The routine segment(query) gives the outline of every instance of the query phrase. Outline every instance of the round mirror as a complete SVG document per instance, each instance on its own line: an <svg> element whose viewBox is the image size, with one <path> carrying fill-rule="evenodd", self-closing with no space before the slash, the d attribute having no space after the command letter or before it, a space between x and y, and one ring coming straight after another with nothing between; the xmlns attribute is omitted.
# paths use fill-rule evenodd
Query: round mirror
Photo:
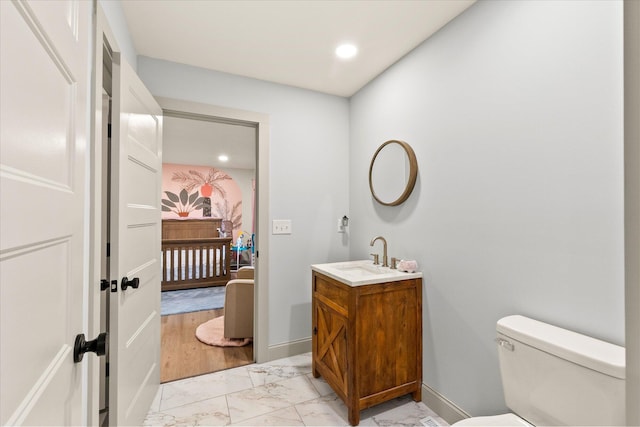
<svg viewBox="0 0 640 427"><path fill-rule="evenodd" d="M415 154L410 145L405 142L397 140L390 140L383 143L376 151L371 161L369 172L369 183L372 195L378 203L388 206L395 206L405 202L413 190L417 177L417 162Z"/></svg>

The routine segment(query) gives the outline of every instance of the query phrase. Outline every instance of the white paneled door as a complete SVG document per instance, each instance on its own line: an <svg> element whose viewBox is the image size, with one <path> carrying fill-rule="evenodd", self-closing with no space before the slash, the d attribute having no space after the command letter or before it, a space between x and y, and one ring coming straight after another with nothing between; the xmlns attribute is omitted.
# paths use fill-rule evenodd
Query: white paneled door
<svg viewBox="0 0 640 427"><path fill-rule="evenodd" d="M0 425L81 425L86 423L85 398L87 380L84 365L73 361L73 348L76 335L83 332L83 315L87 314L83 271L88 260L85 254L86 149L89 132L89 46L91 26L91 1L10 1L0 0L0 367Z"/></svg>
<svg viewBox="0 0 640 427"><path fill-rule="evenodd" d="M160 306L161 200L162 110L134 72L119 54L114 54L113 70L112 168L111 279L118 278L118 291L111 294L110 309L110 366L109 419L111 425L141 425L159 386L160 334Z"/></svg>

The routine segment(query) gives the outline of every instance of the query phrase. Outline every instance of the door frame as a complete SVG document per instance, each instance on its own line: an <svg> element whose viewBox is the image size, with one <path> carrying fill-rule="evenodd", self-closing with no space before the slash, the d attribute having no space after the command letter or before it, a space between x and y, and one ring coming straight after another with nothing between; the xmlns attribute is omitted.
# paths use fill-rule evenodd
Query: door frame
<svg viewBox="0 0 640 427"><path fill-rule="evenodd" d="M96 1L94 9L93 49L91 81L91 128L90 132L91 140L89 145L90 151L89 157L88 190L89 195L87 199L86 216L89 222L86 243L89 254L88 281L89 285L87 293L88 307L87 317L89 336L96 336L101 332L101 293L100 289L103 243L102 226L104 205L102 188L103 184L103 135L103 46L108 45L112 52L120 52L116 39L109 26L108 21L100 4ZM99 419L100 403L100 361L93 357L88 360L88 374L86 414L87 425L100 425Z"/></svg>
<svg viewBox="0 0 640 427"><path fill-rule="evenodd" d="M269 361L268 341L268 329L269 249L269 134L269 116L266 114L194 102L155 96L156 100L160 105L165 114L172 114L206 116L222 122L252 124L256 129L256 218L256 273L254 291L254 344L253 349L255 363L263 363Z"/></svg>
<svg viewBox="0 0 640 427"><path fill-rule="evenodd" d="M640 409L637 404L640 399L640 253L640 200L638 196L640 171L640 124L638 120L640 113L640 26L640 2L625 0L623 7L624 23L624 129L625 212L625 298L626 320L625 328L626 340L626 425L640 425Z"/></svg>

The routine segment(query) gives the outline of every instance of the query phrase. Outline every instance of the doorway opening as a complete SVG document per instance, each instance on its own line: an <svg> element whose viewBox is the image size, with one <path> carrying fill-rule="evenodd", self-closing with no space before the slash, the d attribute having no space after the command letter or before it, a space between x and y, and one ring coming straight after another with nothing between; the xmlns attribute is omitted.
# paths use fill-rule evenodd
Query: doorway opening
<svg viewBox="0 0 640 427"><path fill-rule="evenodd" d="M162 97L155 97L165 115L206 119L224 123L251 125L255 129L256 139L254 143L256 168L255 175L255 236L253 244L254 266L254 277L253 358L256 363L263 363L273 358L268 347L268 331L269 257L269 232L270 228L269 217L269 161L270 129L269 116L265 114L194 102Z"/></svg>
<svg viewBox="0 0 640 427"><path fill-rule="evenodd" d="M237 282L238 269L253 270L255 262L256 216L257 124L197 114L164 110L163 128L163 176L162 193L163 227L163 260L161 318L161 358L160 381L165 382L209 373L253 363L253 326L254 302L253 283Z"/></svg>

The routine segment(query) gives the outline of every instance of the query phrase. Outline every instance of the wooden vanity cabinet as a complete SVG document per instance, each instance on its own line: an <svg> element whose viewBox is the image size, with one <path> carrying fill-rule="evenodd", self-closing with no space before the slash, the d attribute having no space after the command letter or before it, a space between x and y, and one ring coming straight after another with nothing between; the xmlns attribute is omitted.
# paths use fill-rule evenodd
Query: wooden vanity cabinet
<svg viewBox="0 0 640 427"><path fill-rule="evenodd" d="M312 307L313 311L312 358L312 372L315 378L321 375L348 407L348 417L351 425L359 425L361 410L394 398L410 393L415 401L421 401L422 365L422 279L411 279L378 284L350 286L313 270L312 277Z"/></svg>

